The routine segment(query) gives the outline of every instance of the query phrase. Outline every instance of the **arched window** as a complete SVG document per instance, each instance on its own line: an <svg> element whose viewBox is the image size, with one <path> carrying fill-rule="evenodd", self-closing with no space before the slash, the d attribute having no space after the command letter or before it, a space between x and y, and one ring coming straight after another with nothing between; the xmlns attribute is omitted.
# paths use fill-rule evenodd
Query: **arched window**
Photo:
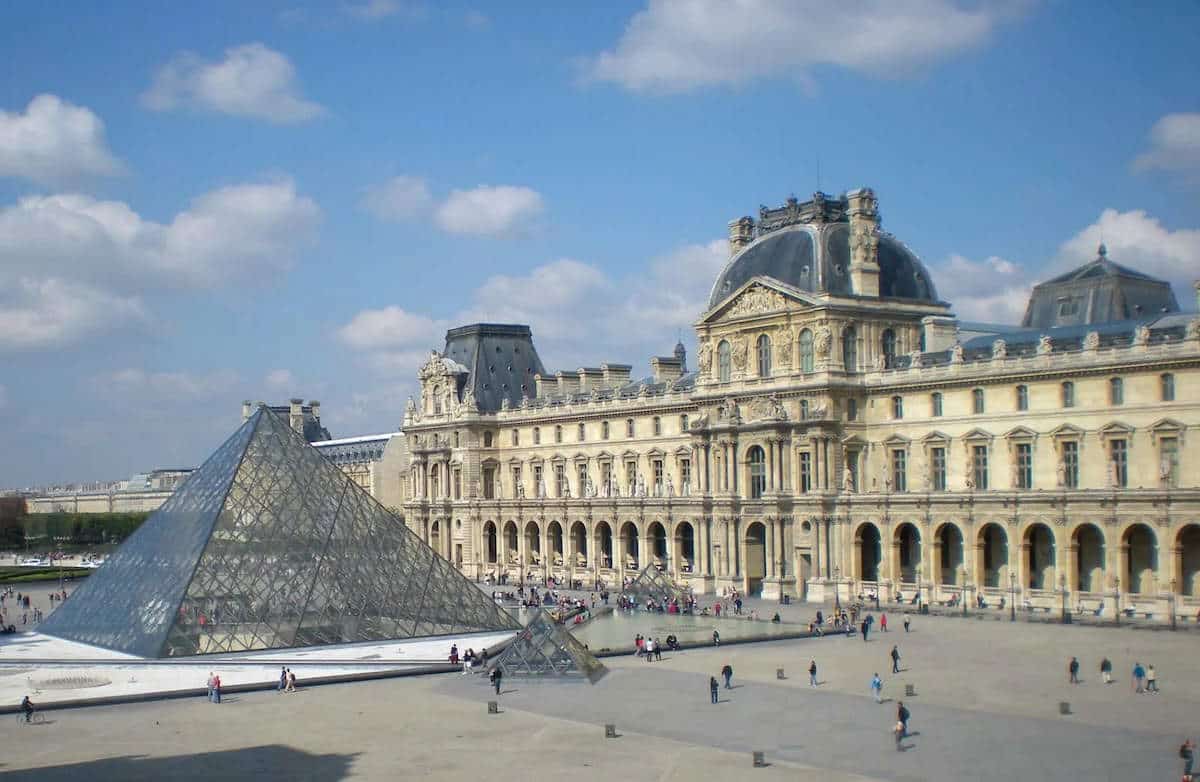
<svg viewBox="0 0 1200 782"><path fill-rule="evenodd" d="M725 383L730 382L731 376L731 348L728 340L722 340L718 346L718 376L719 382Z"/></svg>
<svg viewBox="0 0 1200 782"><path fill-rule="evenodd" d="M972 391L973 409L974 414L983 414L985 410L984 393L983 389L977 388Z"/></svg>
<svg viewBox="0 0 1200 782"><path fill-rule="evenodd" d="M435 386L431 395L432 396L433 414L438 415L442 414L442 392L440 386Z"/></svg>
<svg viewBox="0 0 1200 782"><path fill-rule="evenodd" d="M1175 401L1175 383L1173 374L1169 373L1165 373L1160 376L1161 401Z"/></svg>
<svg viewBox="0 0 1200 782"><path fill-rule="evenodd" d="M813 335L810 329L804 329L801 333L799 339L799 346L800 368L802 373L810 373L814 371L814 358Z"/></svg>
<svg viewBox="0 0 1200 782"><path fill-rule="evenodd" d="M890 328L883 331L881 338L881 350L885 368L888 369L894 368L896 356L896 336L894 331Z"/></svg>
<svg viewBox="0 0 1200 782"><path fill-rule="evenodd" d="M842 333L842 354L844 370L847 373L855 373L857 370L857 351L856 332L853 327L846 327Z"/></svg>
<svg viewBox="0 0 1200 782"><path fill-rule="evenodd" d="M765 455L763 449L758 446L754 446L749 449L750 479L751 498L757 499L762 497L765 491L766 484L765 475Z"/></svg>
<svg viewBox="0 0 1200 782"><path fill-rule="evenodd" d="M756 345L757 349L758 372L758 376L762 378L770 377L771 373L771 345L769 335L763 334L758 337Z"/></svg>

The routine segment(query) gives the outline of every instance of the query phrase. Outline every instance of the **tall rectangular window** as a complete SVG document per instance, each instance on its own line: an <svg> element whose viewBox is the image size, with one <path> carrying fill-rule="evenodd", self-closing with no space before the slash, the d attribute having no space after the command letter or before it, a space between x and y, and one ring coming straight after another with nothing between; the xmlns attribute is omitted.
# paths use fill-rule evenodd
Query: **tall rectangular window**
<svg viewBox="0 0 1200 782"><path fill-rule="evenodd" d="M1065 488L1075 489L1079 487L1079 444L1074 441L1064 441L1062 445L1063 477L1063 483Z"/></svg>
<svg viewBox="0 0 1200 782"><path fill-rule="evenodd" d="M1123 404L1123 380L1120 378L1111 378L1109 382L1109 388L1110 404L1114 406L1118 406Z"/></svg>
<svg viewBox="0 0 1200 782"><path fill-rule="evenodd" d="M1063 382L1061 387L1062 405L1065 408L1071 408L1075 406L1075 387L1072 381Z"/></svg>
<svg viewBox="0 0 1200 782"><path fill-rule="evenodd" d="M634 493L636 487L637 469L636 462L632 461L626 462L626 483L630 496Z"/></svg>
<svg viewBox="0 0 1200 782"><path fill-rule="evenodd" d="M847 400L847 421L857 421L858 417L858 404L856 399L852 398Z"/></svg>
<svg viewBox="0 0 1200 782"><path fill-rule="evenodd" d="M931 396L931 417L943 417L943 395L939 392L934 392Z"/></svg>
<svg viewBox="0 0 1200 782"><path fill-rule="evenodd" d="M534 427L532 431L533 444L540 444L540 427Z"/></svg>
<svg viewBox="0 0 1200 782"><path fill-rule="evenodd" d="M661 495L664 491L665 484L664 481L664 465L663 460L659 459L652 460L652 469L654 481L654 491L656 495Z"/></svg>
<svg viewBox="0 0 1200 782"><path fill-rule="evenodd" d="M680 491L690 493L691 487L691 468L690 459L683 457L680 461Z"/></svg>
<svg viewBox="0 0 1200 782"><path fill-rule="evenodd" d="M1029 490L1033 488L1033 468L1032 445L1029 443L1018 443L1016 446L1016 488Z"/></svg>
<svg viewBox="0 0 1200 782"><path fill-rule="evenodd" d="M563 427L560 425L556 425L554 431L555 443L563 443Z"/></svg>
<svg viewBox="0 0 1200 782"><path fill-rule="evenodd" d="M511 429L511 446L519 446L519 429Z"/></svg>
<svg viewBox="0 0 1200 782"><path fill-rule="evenodd" d="M811 491L812 481L812 470L811 453L807 451L803 451L799 453L800 463L799 462L800 475L800 492L807 493Z"/></svg>
<svg viewBox="0 0 1200 782"><path fill-rule="evenodd" d="M1176 488L1178 484L1179 460L1179 443L1176 437L1163 437L1159 439L1160 449L1160 474L1167 487Z"/></svg>
<svg viewBox="0 0 1200 782"><path fill-rule="evenodd" d="M567 496L569 489L564 464L557 464L554 466L556 491L556 497L563 497Z"/></svg>
<svg viewBox="0 0 1200 782"><path fill-rule="evenodd" d="M860 453L856 449L848 452L847 456L846 467L850 481L850 491L855 492L859 492L859 467Z"/></svg>
<svg viewBox="0 0 1200 782"><path fill-rule="evenodd" d="M512 498L515 499L521 496L523 492L521 487L522 481L522 469L519 465L512 468Z"/></svg>
<svg viewBox="0 0 1200 782"><path fill-rule="evenodd" d="M905 449L898 448L892 450L891 457L891 463L893 491L898 492L907 492L906 459L907 454Z"/></svg>
<svg viewBox="0 0 1200 782"><path fill-rule="evenodd" d="M1175 401L1175 382L1173 374L1166 373L1160 376L1160 390L1161 401Z"/></svg>
<svg viewBox="0 0 1200 782"><path fill-rule="evenodd" d="M935 447L930 450L931 484L932 490L940 492L946 490L946 452L944 447Z"/></svg>
<svg viewBox="0 0 1200 782"><path fill-rule="evenodd" d="M601 432L603 441L609 439L610 426L608 421L603 421L601 425Z"/></svg>
<svg viewBox="0 0 1200 782"><path fill-rule="evenodd" d="M543 469L541 465L535 465L533 469L534 489L534 493L535 497L541 498L545 496L545 488L543 478Z"/></svg>
<svg viewBox="0 0 1200 782"><path fill-rule="evenodd" d="M610 461L605 461L600 464L601 478L601 486L606 487L611 493L612 487L612 465Z"/></svg>
<svg viewBox="0 0 1200 782"><path fill-rule="evenodd" d="M579 462L577 465L577 496L582 497L586 496L586 489L588 481L588 467L586 462Z"/></svg>
<svg viewBox="0 0 1200 782"><path fill-rule="evenodd" d="M985 445L976 445L972 447L972 462L973 476L976 489L981 490L988 490L988 447Z"/></svg>
<svg viewBox="0 0 1200 782"><path fill-rule="evenodd" d="M656 415L653 419L653 436L659 436L662 434L661 425L661 418Z"/></svg>
<svg viewBox="0 0 1200 782"><path fill-rule="evenodd" d="M896 420L903 419L903 398L900 396L894 396L891 401L892 405L892 418Z"/></svg>
<svg viewBox="0 0 1200 782"><path fill-rule="evenodd" d="M452 473L452 493L455 500L461 499L461 491L462 477L461 470L455 469Z"/></svg>
<svg viewBox="0 0 1200 782"><path fill-rule="evenodd" d="M975 389L972 391L973 411L974 414L983 414L985 410L984 392L983 389Z"/></svg>
<svg viewBox="0 0 1200 782"><path fill-rule="evenodd" d="M634 437L634 418L630 418L626 420L626 437L630 438Z"/></svg>
<svg viewBox="0 0 1200 782"><path fill-rule="evenodd" d="M495 484L496 468L492 467L486 467L483 471L483 493L485 499L495 499Z"/></svg>
<svg viewBox="0 0 1200 782"><path fill-rule="evenodd" d="M686 434L689 428L689 419L688 415L684 414L680 416L680 432Z"/></svg>
<svg viewBox="0 0 1200 782"><path fill-rule="evenodd" d="M1025 385L1018 385L1016 388L1016 409L1019 411L1027 411L1029 407L1028 387Z"/></svg>
<svg viewBox="0 0 1200 782"><path fill-rule="evenodd" d="M1113 472L1113 479L1116 486L1122 488L1128 486L1127 445L1127 441L1123 439L1115 439L1110 442L1111 467L1110 468Z"/></svg>
<svg viewBox="0 0 1200 782"><path fill-rule="evenodd" d="M585 423L580 422L577 426L577 441L584 442L586 438L586 427Z"/></svg>

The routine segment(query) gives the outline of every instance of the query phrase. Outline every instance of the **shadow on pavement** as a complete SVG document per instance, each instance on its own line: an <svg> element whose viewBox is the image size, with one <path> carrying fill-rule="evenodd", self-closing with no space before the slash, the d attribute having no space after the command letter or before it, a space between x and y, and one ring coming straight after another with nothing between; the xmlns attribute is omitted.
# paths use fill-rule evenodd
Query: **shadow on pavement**
<svg viewBox="0 0 1200 782"><path fill-rule="evenodd" d="M10 781L33 780L40 782L66 782L70 780L182 780L288 780L303 779L318 782L335 782L346 778L357 754L313 754L282 745L268 745L242 749L161 757L130 755L24 770L6 771L5 778Z"/></svg>

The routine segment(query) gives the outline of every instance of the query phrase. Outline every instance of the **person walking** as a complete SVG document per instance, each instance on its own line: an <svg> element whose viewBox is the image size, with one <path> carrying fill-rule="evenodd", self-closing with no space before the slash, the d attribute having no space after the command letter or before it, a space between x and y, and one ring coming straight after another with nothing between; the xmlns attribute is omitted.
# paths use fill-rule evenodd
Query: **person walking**
<svg viewBox="0 0 1200 782"><path fill-rule="evenodd" d="M1135 661L1132 676L1133 674L1133 685L1135 689L1135 692L1139 694L1144 692L1145 669L1143 667L1139 662Z"/></svg>
<svg viewBox="0 0 1200 782"><path fill-rule="evenodd" d="M294 673L288 669L287 674L288 680L285 692L290 693L296 692L296 678Z"/></svg>
<svg viewBox="0 0 1200 782"><path fill-rule="evenodd" d="M871 691L876 703L878 704L882 702L881 695L882 682L877 671L873 676L870 685Z"/></svg>
<svg viewBox="0 0 1200 782"><path fill-rule="evenodd" d="M721 670L721 674L724 679L726 689L731 689L731 680L733 673L732 665L726 664Z"/></svg>
<svg viewBox="0 0 1200 782"><path fill-rule="evenodd" d="M287 685L287 668L281 666L281 670L277 690L278 693L282 693L285 689Z"/></svg>
<svg viewBox="0 0 1200 782"><path fill-rule="evenodd" d="M1186 739L1179 751L1180 758L1183 760L1183 773L1182 778L1183 782L1193 782L1192 770L1195 757L1195 745L1191 739Z"/></svg>
<svg viewBox="0 0 1200 782"><path fill-rule="evenodd" d="M709 683L711 699L711 704L717 704L719 701L718 695L719 689L719 685L716 677L710 677L710 683Z"/></svg>
<svg viewBox="0 0 1200 782"><path fill-rule="evenodd" d="M1111 673L1112 671L1112 664L1108 657L1104 657L1100 664L1100 670L1102 681L1106 684L1112 684L1112 679Z"/></svg>
<svg viewBox="0 0 1200 782"><path fill-rule="evenodd" d="M815 659L810 661L810 665L808 671L810 675L810 687L814 688L818 686L817 675L817 665Z"/></svg>
<svg viewBox="0 0 1200 782"><path fill-rule="evenodd" d="M890 655L892 662L892 673L896 674L900 672L899 663L901 656L896 645L894 645L891 651Z"/></svg>
<svg viewBox="0 0 1200 782"><path fill-rule="evenodd" d="M1156 672L1153 664L1148 664L1146 671L1146 692L1157 694L1159 690L1157 685Z"/></svg>
<svg viewBox="0 0 1200 782"><path fill-rule="evenodd" d="M887 624L887 617L886 613L881 614L880 622L881 628L881 632L888 633Z"/></svg>
<svg viewBox="0 0 1200 782"><path fill-rule="evenodd" d="M903 624L905 632L908 633L910 630L910 618L909 614L905 611L903 618Z"/></svg>
<svg viewBox="0 0 1200 782"><path fill-rule="evenodd" d="M712 636L714 646L720 646L720 635L718 631L714 628Z"/></svg>
<svg viewBox="0 0 1200 782"><path fill-rule="evenodd" d="M867 642L868 634L870 626L870 622L865 619L861 622L860 629L861 633L863 642Z"/></svg>
<svg viewBox="0 0 1200 782"><path fill-rule="evenodd" d="M662 645L657 639L653 639L653 649L655 661L661 661L662 649Z"/></svg>
<svg viewBox="0 0 1200 782"><path fill-rule="evenodd" d="M1074 684L1079 684L1078 674L1080 665L1076 657L1072 657L1068 666L1069 676L1069 683Z"/></svg>
<svg viewBox="0 0 1200 782"><path fill-rule="evenodd" d="M212 695L214 703L219 704L221 703L221 680L219 675L214 675L213 680Z"/></svg>
<svg viewBox="0 0 1200 782"><path fill-rule="evenodd" d="M902 738L908 736L908 724L910 717L910 711L905 707L903 702L901 700L898 704L897 718L901 728Z"/></svg>
<svg viewBox="0 0 1200 782"><path fill-rule="evenodd" d="M902 751L902 740L904 736L904 726L902 722L898 721L893 726L892 730L894 737L896 749L898 751Z"/></svg>
<svg viewBox="0 0 1200 782"><path fill-rule="evenodd" d="M494 687L494 691L497 696L501 693L502 671L499 667L495 667L490 674Z"/></svg>
<svg viewBox="0 0 1200 782"><path fill-rule="evenodd" d="M206 683L207 689L206 696L209 701L213 701L214 680L214 676L213 672L210 672Z"/></svg>

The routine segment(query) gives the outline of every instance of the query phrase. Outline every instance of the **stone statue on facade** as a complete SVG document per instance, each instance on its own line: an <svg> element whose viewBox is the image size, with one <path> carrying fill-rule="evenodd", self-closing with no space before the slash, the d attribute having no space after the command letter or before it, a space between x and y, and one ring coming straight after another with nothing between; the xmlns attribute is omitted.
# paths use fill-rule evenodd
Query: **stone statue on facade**
<svg viewBox="0 0 1200 782"><path fill-rule="evenodd" d="M1159 471L1159 476L1160 484L1164 486L1169 486L1172 473L1172 469L1173 465L1169 457L1164 455L1160 460Z"/></svg>
<svg viewBox="0 0 1200 782"><path fill-rule="evenodd" d="M1060 454L1056 467L1056 485L1061 488L1066 486L1066 466L1065 457Z"/></svg>
<svg viewBox="0 0 1200 782"><path fill-rule="evenodd" d="M516 485L516 495L518 499L525 499L525 489L523 481L518 481Z"/></svg>
<svg viewBox="0 0 1200 782"><path fill-rule="evenodd" d="M1089 331L1085 336L1083 342L1083 349L1089 351L1094 351L1098 349L1100 345L1100 334L1096 331Z"/></svg>
<svg viewBox="0 0 1200 782"><path fill-rule="evenodd" d="M1150 327L1144 324L1141 324L1135 329L1133 343L1136 346L1143 346L1148 345L1150 338Z"/></svg>
<svg viewBox="0 0 1200 782"><path fill-rule="evenodd" d="M923 355L920 350L914 350L909 353L909 367L913 369L917 369L921 367L923 363Z"/></svg>
<svg viewBox="0 0 1200 782"><path fill-rule="evenodd" d="M992 344L992 360L1004 360L1007 356L1007 345L1005 340L1001 339L997 339Z"/></svg>
<svg viewBox="0 0 1200 782"><path fill-rule="evenodd" d="M781 369L790 369L792 356L792 336L789 330L785 328L778 329L776 337L777 351L777 361Z"/></svg>
<svg viewBox="0 0 1200 782"><path fill-rule="evenodd" d="M589 473L585 477L584 496L588 498L594 498L596 495L595 487Z"/></svg>
<svg viewBox="0 0 1200 782"><path fill-rule="evenodd" d="M814 352L817 359L824 360L828 360L832 347L832 331L828 324L821 324L816 330L814 337Z"/></svg>
<svg viewBox="0 0 1200 782"><path fill-rule="evenodd" d="M706 340L700 343L698 354L698 365L699 371L702 376L708 376L711 370L712 360L712 344Z"/></svg>
<svg viewBox="0 0 1200 782"><path fill-rule="evenodd" d="M854 476L852 471L848 469L844 469L843 474L843 489L845 493L854 493Z"/></svg>
<svg viewBox="0 0 1200 782"><path fill-rule="evenodd" d="M1051 354L1053 348L1052 341L1049 335L1042 334L1040 338L1037 347L1037 353L1039 356Z"/></svg>
<svg viewBox="0 0 1200 782"><path fill-rule="evenodd" d="M746 337L739 337L733 340L732 351L732 363L735 370L741 372L746 370L748 357L748 343Z"/></svg>
<svg viewBox="0 0 1200 782"><path fill-rule="evenodd" d="M639 474L636 480L636 496L640 498L646 496L646 484L643 476Z"/></svg>
<svg viewBox="0 0 1200 782"><path fill-rule="evenodd" d="M666 496L670 498L675 496L675 492L673 482L669 475L666 479Z"/></svg>
<svg viewBox="0 0 1200 782"><path fill-rule="evenodd" d="M1186 330L1186 337L1190 340L1200 340L1200 318L1193 318L1187 323Z"/></svg>
<svg viewBox="0 0 1200 782"><path fill-rule="evenodd" d="M961 343L956 343L953 347L951 353L951 363L956 364L961 364L965 361L964 349Z"/></svg>

